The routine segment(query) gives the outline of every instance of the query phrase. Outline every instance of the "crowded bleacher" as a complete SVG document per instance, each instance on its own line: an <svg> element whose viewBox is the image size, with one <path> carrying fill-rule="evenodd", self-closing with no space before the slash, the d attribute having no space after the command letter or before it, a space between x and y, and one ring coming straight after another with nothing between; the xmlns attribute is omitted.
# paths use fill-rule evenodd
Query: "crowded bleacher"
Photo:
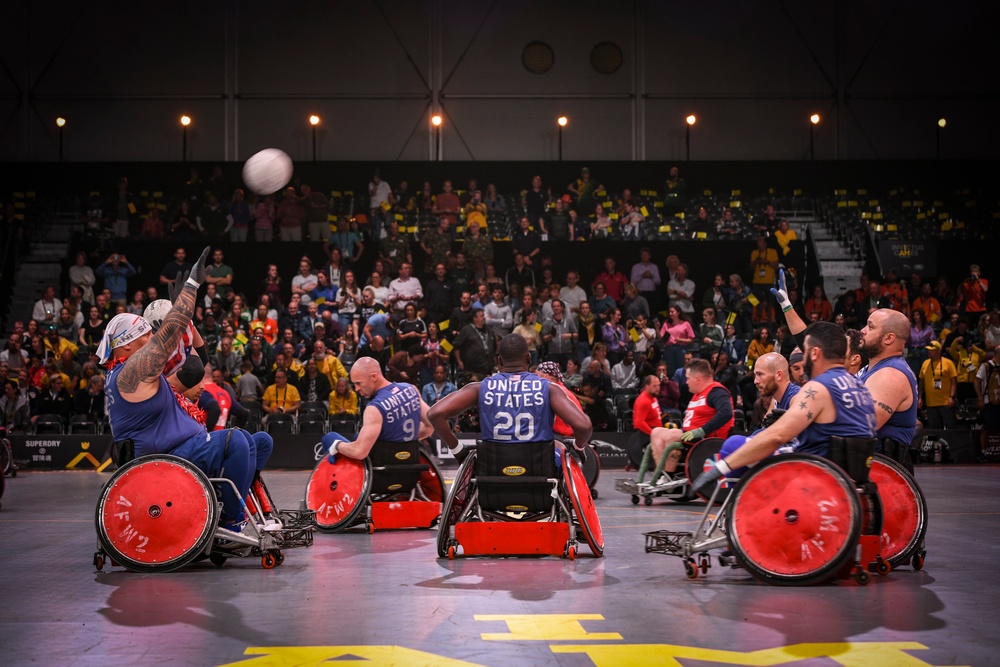
<svg viewBox="0 0 1000 667"><path fill-rule="evenodd" d="M783 269L792 304L805 321L827 320L859 331L873 308L890 307L908 315L914 325L907 360L919 376L936 340L956 368L960 390L945 423L974 420L982 402L974 390L976 375L1000 342L1000 318L984 275L907 274L859 275L850 287L831 294L804 241L813 228L825 228L849 256L862 258L871 239L914 241L979 238L998 214L968 191L928 193L898 188L883 193L840 189L814 196L800 191L720 192L689 186L675 166L662 184L625 185L583 169L571 183L544 183L536 175L522 190L469 179L412 185L405 181L389 184L374 173L365 191L298 182L269 197L246 192L217 167L206 181L194 169L188 182L160 189L133 189L126 177L112 191L80 193L76 234L67 246L62 281L45 287L30 312L7 312L5 323L6 348L0 356L4 426L12 432L97 433L107 429L101 369L94 355L107 321L120 311L139 315L182 274L205 245L214 247L206 291L200 296L194 322L209 349L214 385L231 396L232 414L221 416L250 430L306 433L356 429L360 402L349 381L349 368L362 355L378 359L390 380L414 383L430 405L461 385L494 372L496 339L513 331L527 339L533 362L556 361L598 430L633 430L631 406L643 377L656 375L662 414L679 416L689 398L683 371L686 359L704 357L734 398L738 426L756 428L763 414L751 371L756 358L774 350L790 358L796 345L770 292ZM51 214L51 202L19 193L4 210L4 256L29 252L36 222ZM683 241L717 244L719 265L692 267L682 253L655 257L648 245ZM270 263L269 244L297 244L310 248L294 262ZM576 246L601 259L599 267L564 251ZM253 276L229 263L256 266Z"/></svg>

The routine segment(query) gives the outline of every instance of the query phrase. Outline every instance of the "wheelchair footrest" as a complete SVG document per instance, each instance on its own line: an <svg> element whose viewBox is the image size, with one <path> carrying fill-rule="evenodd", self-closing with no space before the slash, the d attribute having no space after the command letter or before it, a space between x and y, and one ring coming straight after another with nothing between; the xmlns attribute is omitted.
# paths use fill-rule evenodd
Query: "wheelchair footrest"
<svg viewBox="0 0 1000 667"><path fill-rule="evenodd" d="M628 494L637 495L639 494L638 484L635 480L624 478L619 478L615 480L615 490Z"/></svg>
<svg viewBox="0 0 1000 667"><path fill-rule="evenodd" d="M315 510L279 510L278 517L286 529L299 528L313 528L315 525Z"/></svg>
<svg viewBox="0 0 1000 667"><path fill-rule="evenodd" d="M661 530L647 533L644 534L646 538L645 553L661 553L681 557L685 557L683 549L683 545L693 537L693 533Z"/></svg>
<svg viewBox="0 0 1000 667"><path fill-rule="evenodd" d="M552 555L563 556L570 538L570 525L562 522L537 522L527 523L505 522L467 522L455 524L455 538L461 547L464 555L469 556L475 555L502 556Z"/></svg>
<svg viewBox="0 0 1000 667"><path fill-rule="evenodd" d="M371 519L376 530L407 528L429 528L433 526L442 513L442 503L427 501L385 501L372 503Z"/></svg>

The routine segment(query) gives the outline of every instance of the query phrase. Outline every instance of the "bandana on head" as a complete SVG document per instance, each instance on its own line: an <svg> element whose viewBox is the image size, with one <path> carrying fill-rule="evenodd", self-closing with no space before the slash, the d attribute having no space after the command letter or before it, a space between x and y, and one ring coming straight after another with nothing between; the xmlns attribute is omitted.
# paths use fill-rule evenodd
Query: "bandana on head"
<svg viewBox="0 0 1000 667"><path fill-rule="evenodd" d="M122 313L111 319L106 328L101 342L96 353L99 358L99 363L103 365L108 363L114 349L127 344L139 338L152 330L150 324L142 317L137 315Z"/></svg>
<svg viewBox="0 0 1000 667"><path fill-rule="evenodd" d="M554 378L559 382L563 382L563 375L559 366L556 362L548 361L543 361L536 368L537 372L546 374Z"/></svg>

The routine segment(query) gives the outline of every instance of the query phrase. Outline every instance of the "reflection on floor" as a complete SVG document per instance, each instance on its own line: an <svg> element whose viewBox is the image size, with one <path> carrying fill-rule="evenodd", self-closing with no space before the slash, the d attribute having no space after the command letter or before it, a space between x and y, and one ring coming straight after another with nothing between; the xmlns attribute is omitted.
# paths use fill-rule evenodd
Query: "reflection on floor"
<svg viewBox="0 0 1000 667"><path fill-rule="evenodd" d="M650 507L632 505L628 496L614 492L614 479L626 473L605 470L597 503L607 540L606 559L436 559L434 530L318 535L312 548L288 551L283 566L262 570L259 559L230 560L222 569L203 561L171 574L134 574L115 567L98 574L93 567L95 501L107 474L80 472L23 472L7 482L0 522L6 565L0 608L0 646L4 664L143 665L302 664L437 665L669 665L714 663L756 665L986 665L996 661L1000 585L994 573L1000 522L1000 466L938 467L917 470L931 510L927 562L923 572L901 569L864 587L847 582L812 588L777 588L759 584L742 571L716 568L694 582L686 579L679 559L644 552L643 531L692 526L702 505L659 502ZM275 471L265 475L279 506L298 507L307 473Z"/></svg>

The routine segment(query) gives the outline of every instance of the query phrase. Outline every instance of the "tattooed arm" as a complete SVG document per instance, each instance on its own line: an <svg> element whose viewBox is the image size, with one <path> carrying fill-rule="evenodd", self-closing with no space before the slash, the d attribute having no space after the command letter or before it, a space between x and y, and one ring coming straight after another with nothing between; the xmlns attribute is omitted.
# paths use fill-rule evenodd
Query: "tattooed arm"
<svg viewBox="0 0 1000 667"><path fill-rule="evenodd" d="M725 459L727 464L733 469L758 462L769 456L781 446L804 431L812 422L828 423L837 418L832 403L832 399L827 388L817 382L808 382L795 397L789 409L772 425L751 438L741 447Z"/></svg>
<svg viewBox="0 0 1000 667"><path fill-rule="evenodd" d="M882 368L867 378L865 384L872 396L875 407L876 421L876 429L882 428L888 421L894 412L907 410L913 403L912 391L906 377L898 370L894 368Z"/></svg>
<svg viewBox="0 0 1000 667"><path fill-rule="evenodd" d="M204 276L204 267L210 248L206 247L185 283L172 308L164 319L160 329L136 352L128 357L117 379L117 386L124 399L129 402L140 402L148 399L157 393L159 385L159 378L163 371L167 361L176 350L178 342L190 323L195 309L198 288Z"/></svg>

